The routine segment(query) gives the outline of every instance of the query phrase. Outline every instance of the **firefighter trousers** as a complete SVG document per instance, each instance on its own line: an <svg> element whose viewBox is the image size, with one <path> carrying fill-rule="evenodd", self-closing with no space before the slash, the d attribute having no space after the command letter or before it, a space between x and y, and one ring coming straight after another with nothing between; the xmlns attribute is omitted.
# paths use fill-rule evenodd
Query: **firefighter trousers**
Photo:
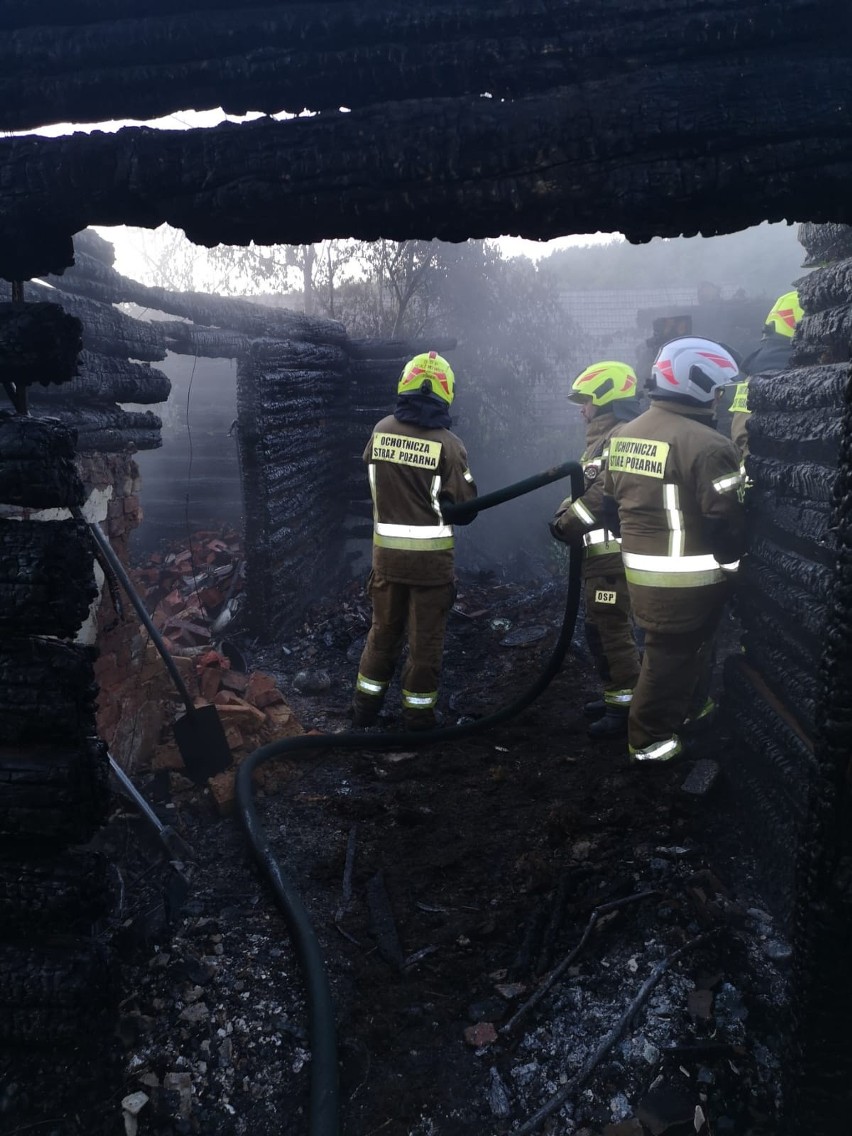
<svg viewBox="0 0 852 1136"><path fill-rule="evenodd" d="M455 586L453 582L435 585L410 585L390 581L373 571L366 586L373 607L372 623L361 658L354 702L355 712L365 721L378 714L404 644L407 630L408 653L403 666L401 677L404 722L408 728L425 729L434 726L447 618L455 597Z"/></svg>
<svg viewBox="0 0 852 1136"><path fill-rule="evenodd" d="M627 583L623 573L602 576L588 576L585 581L585 626L587 643L604 686L605 692L630 691L635 687L640 671L640 661L634 631Z"/></svg>
<svg viewBox="0 0 852 1136"><path fill-rule="evenodd" d="M667 740L676 735L686 717L704 705L711 686L715 634L724 608L721 604L717 609L712 610L698 628L687 632L675 633L646 629L644 651L639 678L634 690L628 722L628 740L632 749L643 749L656 742Z"/></svg>

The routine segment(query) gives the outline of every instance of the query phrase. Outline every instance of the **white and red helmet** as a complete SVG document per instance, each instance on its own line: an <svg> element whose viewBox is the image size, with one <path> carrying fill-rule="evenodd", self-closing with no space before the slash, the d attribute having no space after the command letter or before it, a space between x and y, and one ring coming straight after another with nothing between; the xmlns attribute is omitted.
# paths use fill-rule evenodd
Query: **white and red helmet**
<svg viewBox="0 0 852 1136"><path fill-rule="evenodd" d="M717 390L739 381L739 366L731 352L723 346L713 341L696 337L682 337L669 342L661 348L652 367L654 386L652 398L673 398L690 401L699 404L709 404L713 402Z"/></svg>

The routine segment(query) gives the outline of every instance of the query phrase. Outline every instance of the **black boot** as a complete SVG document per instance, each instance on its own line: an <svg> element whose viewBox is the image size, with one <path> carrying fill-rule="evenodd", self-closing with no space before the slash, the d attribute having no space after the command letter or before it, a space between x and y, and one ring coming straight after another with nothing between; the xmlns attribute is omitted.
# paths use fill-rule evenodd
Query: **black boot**
<svg viewBox="0 0 852 1136"><path fill-rule="evenodd" d="M352 726L356 728L369 728L377 724L382 704L380 700L373 700L376 704L366 704L356 699L351 704L349 708L349 714Z"/></svg>
<svg viewBox="0 0 852 1136"><path fill-rule="evenodd" d="M603 698L585 703L583 708L583 712L585 716L591 719L599 718L606 713L607 705Z"/></svg>
<svg viewBox="0 0 852 1136"><path fill-rule="evenodd" d="M587 732L590 737L599 739L623 736L627 730L629 708L609 706L603 716L592 722L588 728Z"/></svg>

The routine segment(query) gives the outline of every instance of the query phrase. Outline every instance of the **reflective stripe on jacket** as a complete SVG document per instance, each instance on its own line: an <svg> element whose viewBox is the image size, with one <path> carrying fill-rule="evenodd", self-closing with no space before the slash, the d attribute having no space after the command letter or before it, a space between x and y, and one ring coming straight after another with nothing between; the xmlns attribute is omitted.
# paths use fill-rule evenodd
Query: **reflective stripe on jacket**
<svg viewBox="0 0 852 1136"><path fill-rule="evenodd" d="M392 582L424 585L448 583L453 579L454 528L443 519L440 500L445 495L457 503L476 497L476 487L467 465L467 456L463 443L455 434L444 428L427 428L401 422L390 414L376 425L362 457L367 464L374 514L373 567Z"/></svg>
<svg viewBox="0 0 852 1136"><path fill-rule="evenodd" d="M712 428L710 414L702 422L698 409L660 399L650 409L618 430L612 437L604 489L616 499L620 521L623 559L635 616L640 625L653 630L686 631L700 625L706 616L706 607L721 587L724 592L733 564L722 567L713 554L710 533L722 531L738 545L744 525L738 452L732 443Z"/></svg>
<svg viewBox="0 0 852 1136"><path fill-rule="evenodd" d="M603 496L604 474L609 453L609 440L619 421L613 414L598 414L586 426L586 449L580 460L584 470L584 494L574 502L568 497L559 505L552 524L561 539L569 543L581 539L585 549L584 562L584 576L613 575L623 572L620 541L612 533L601 527L601 507Z"/></svg>

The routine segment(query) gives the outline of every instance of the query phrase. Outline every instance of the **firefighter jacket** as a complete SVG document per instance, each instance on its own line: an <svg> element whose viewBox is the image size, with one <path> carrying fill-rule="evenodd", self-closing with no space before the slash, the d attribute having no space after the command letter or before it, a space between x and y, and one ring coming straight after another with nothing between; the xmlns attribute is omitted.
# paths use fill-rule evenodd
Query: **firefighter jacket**
<svg viewBox="0 0 852 1136"><path fill-rule="evenodd" d="M610 436L621 423L613 413L598 414L586 426L586 449L580 460L583 466L585 487L582 496L575 501L568 497L560 504L550 528L553 535L567 544L582 540L584 551L583 573L586 578L619 574L623 571L620 541L603 527L601 509L604 492L604 475L609 449Z"/></svg>
<svg viewBox="0 0 852 1136"><path fill-rule="evenodd" d="M468 467L466 450L461 440L446 427L430 428L402 422L390 414L377 424L364 452L373 502L374 527L372 567L391 582L413 585L437 585L451 582L454 577L454 544L453 527L445 522L441 510L441 500L447 498L458 504L477 496L476 487Z"/></svg>
<svg viewBox="0 0 852 1136"><path fill-rule="evenodd" d="M748 391L750 375L777 372L788 368L792 347L792 339L773 332L765 334L759 347L746 358L741 367L741 372L747 376L745 380L737 384L731 410L731 438L739 450L744 460L748 453L747 421L751 412L748 407Z"/></svg>
<svg viewBox="0 0 852 1136"><path fill-rule="evenodd" d="M741 494L742 477L736 447L713 428L711 414L674 401L655 400L648 411L618 429L611 438L603 510L620 528L623 560L635 619L640 626L657 632L684 633L697 629L727 594L733 570L744 549L744 518Z"/></svg>

